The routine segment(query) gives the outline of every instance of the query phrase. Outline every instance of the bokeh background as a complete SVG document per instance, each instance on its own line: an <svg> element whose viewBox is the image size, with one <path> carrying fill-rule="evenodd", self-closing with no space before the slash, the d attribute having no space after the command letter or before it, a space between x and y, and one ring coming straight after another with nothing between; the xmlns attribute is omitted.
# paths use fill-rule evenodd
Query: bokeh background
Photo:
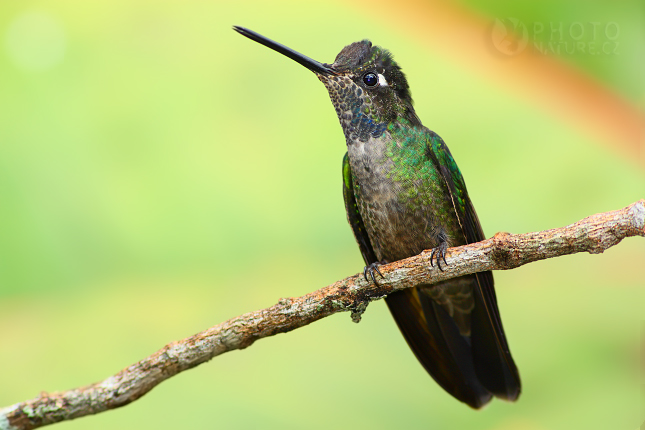
<svg viewBox="0 0 645 430"><path fill-rule="evenodd" d="M341 191L341 160L345 151L343 134L324 88L307 69L231 31L231 25L244 25L327 63L347 44L365 37L391 50L407 74L419 117L447 141L463 172L486 233L534 231L567 225L591 214L621 208L645 196L645 155L642 124L644 93L643 6L639 0L615 2L573 0L524 3L481 0L447 2L332 0L323 3L113 0L109 2L51 1L0 2L0 406L101 380L173 341L245 312L273 305L280 297L301 295L362 270L363 263L345 219ZM128 407L57 425L61 429L155 428L298 429L352 428L357 429L635 429L643 420L638 370L640 325L645 315L645 243L632 237L601 255L581 254L554 259L495 274L499 301L509 341L523 380L523 393L516 405L495 401L483 411L472 411L443 392L416 362L382 302L371 304L360 325L352 324L348 314L336 315L296 331L258 342L246 350L229 353L167 381Z"/></svg>

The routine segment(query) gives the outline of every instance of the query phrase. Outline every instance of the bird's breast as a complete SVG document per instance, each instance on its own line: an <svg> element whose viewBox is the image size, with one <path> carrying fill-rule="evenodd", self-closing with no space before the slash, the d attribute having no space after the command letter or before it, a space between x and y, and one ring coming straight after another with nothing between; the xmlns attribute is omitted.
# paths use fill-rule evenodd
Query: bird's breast
<svg viewBox="0 0 645 430"><path fill-rule="evenodd" d="M394 261L412 256L438 245L439 232L445 232L455 225L456 219L445 184L430 160L423 160L423 150L417 151L413 148L406 148L387 134L382 139L370 139L364 142L356 141L348 146L348 154L352 171L355 197L373 248L379 260Z"/></svg>

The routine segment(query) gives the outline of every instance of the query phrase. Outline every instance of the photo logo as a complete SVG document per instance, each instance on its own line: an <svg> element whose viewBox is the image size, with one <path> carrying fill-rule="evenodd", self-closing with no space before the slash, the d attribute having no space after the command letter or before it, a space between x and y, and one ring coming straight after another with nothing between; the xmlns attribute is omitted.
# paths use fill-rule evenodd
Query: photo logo
<svg viewBox="0 0 645 430"><path fill-rule="evenodd" d="M529 39L527 27L522 22L515 18L506 18L502 20L496 19L493 25L491 37L493 44L498 51L504 54L511 56L521 53L526 47L528 45Z"/></svg>
<svg viewBox="0 0 645 430"><path fill-rule="evenodd" d="M544 22L536 21L527 25L516 18L509 17L501 19L495 19L492 25L490 39L496 52L509 56L516 56L529 48L534 52L551 55L581 55L606 56L619 54L619 44L620 28L617 22L598 22L594 21L584 22L579 21L569 22Z"/></svg>

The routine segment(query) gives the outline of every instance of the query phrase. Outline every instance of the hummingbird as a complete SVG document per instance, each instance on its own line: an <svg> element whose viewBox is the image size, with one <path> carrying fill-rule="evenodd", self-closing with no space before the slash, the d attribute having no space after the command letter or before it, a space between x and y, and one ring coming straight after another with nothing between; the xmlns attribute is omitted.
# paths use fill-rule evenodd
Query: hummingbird
<svg viewBox="0 0 645 430"><path fill-rule="evenodd" d="M447 146L440 136L423 125L415 112L406 77L390 52L365 40L353 43L343 48L331 64L319 62L246 28L234 26L235 31L292 59L314 73L327 89L344 133L347 150L342 163L342 187L347 218L365 263L363 275L376 283L380 265L410 257L431 249L430 264L442 270L447 265L445 257L447 248L485 240L485 236L467 191L464 179ZM429 284L422 284L387 295L385 301L400 330L417 359L436 382L451 395L475 409L481 408L495 397L514 402L522 391L519 374L509 349L498 309L492 273L487 271Z"/></svg>

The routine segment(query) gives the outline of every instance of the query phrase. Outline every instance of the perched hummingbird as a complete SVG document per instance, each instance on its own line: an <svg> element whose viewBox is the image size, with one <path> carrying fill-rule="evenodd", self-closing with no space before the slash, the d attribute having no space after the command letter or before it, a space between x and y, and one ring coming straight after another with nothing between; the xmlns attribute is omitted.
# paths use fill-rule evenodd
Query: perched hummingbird
<svg viewBox="0 0 645 430"><path fill-rule="evenodd" d="M328 91L345 135L347 148L342 167L343 192L347 216L366 265L363 273L374 281L379 265L413 256L432 248L430 263L441 268L447 248L480 241L485 238L462 175L447 146L437 134L423 126L415 112L406 78L388 51L365 40L348 45L338 54L333 64L320 63L248 29L235 26L237 32L294 60L315 73ZM423 284L391 294L385 300L404 337L420 362L439 385L459 400L479 409L494 397L512 401L517 399L521 391L519 374L508 347L497 306L492 273L488 271L460 277L434 284Z"/></svg>

